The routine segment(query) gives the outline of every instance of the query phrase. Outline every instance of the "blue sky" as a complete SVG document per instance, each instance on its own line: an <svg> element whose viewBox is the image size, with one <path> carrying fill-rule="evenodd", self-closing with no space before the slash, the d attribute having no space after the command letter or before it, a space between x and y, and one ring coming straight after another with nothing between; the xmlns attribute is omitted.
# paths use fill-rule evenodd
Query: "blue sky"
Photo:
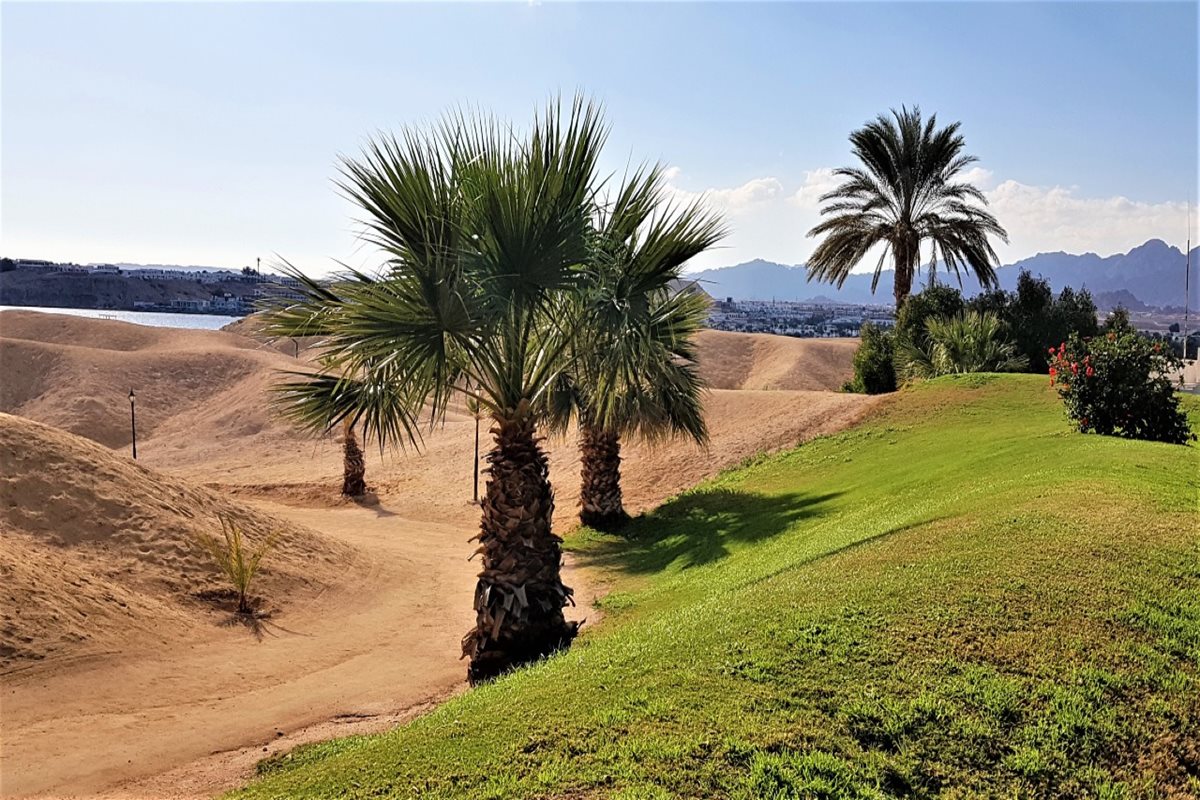
<svg viewBox="0 0 1200 800"><path fill-rule="evenodd" d="M4 4L0 13L0 249L5 255L75 260L240 266L278 253L312 270L326 270L335 258L370 267L375 256L355 242L351 208L331 187L337 154L353 154L372 131L428 122L453 104L471 103L521 121L554 92L587 91L605 104L612 129L606 166L617 170L629 160L658 159L671 166L672 185L682 199L701 193L726 214L733 232L725 247L695 264L706 268L760 257L801 263L816 243L803 235L817 218L816 197L829 185L829 169L849 162L847 133L879 112L906 102L962 123L969 149L982 159L971 177L986 191L1013 241L1000 252L1006 262L1043 250L1122 252L1153 236L1183 246L1187 205L1197 194L1197 3L1097 3L449 4Z"/></svg>

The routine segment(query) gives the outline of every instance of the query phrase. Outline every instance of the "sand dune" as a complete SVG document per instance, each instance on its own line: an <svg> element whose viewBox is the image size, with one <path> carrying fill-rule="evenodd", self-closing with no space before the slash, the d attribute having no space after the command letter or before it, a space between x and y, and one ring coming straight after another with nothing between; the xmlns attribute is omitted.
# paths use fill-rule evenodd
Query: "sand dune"
<svg viewBox="0 0 1200 800"><path fill-rule="evenodd" d="M836 391L852 376L851 363L858 339L802 339L766 334L752 334L705 330L700 333L697 339L701 373L711 387L718 389Z"/></svg>
<svg viewBox="0 0 1200 800"><path fill-rule="evenodd" d="M0 313L0 361L11 375L0 392L0 411L22 415L90 437L111 447L129 447L128 383L138 394L139 457L146 465L203 483L230 487L242 495L305 505L337 502L329 488L337 483L342 465L338 442L304 435L272 416L266 404L266 390L279 371L302 363L251 338L233 332L144 328L119 322L10 311ZM640 510L762 450L785 446L846 425L870 402L861 396L831 393L849 376L854 340L804 340L766 335L703 331L698 340L702 373L713 389L705 401L713 439L707 451L683 440L650 447L633 442L626 445L625 486L632 510ZM420 518L471 520L474 514L462 504L470 500L474 423L462 410L449 413L444 425L428 432L421 452L368 449L368 480L383 497L401 497L407 514ZM572 437L549 441L560 528L571 523L577 497L578 460ZM227 327L256 334L252 319Z"/></svg>
<svg viewBox="0 0 1200 800"><path fill-rule="evenodd" d="M224 332L154 328L114 321L16 311L0 312L0 362L6 378L0 386L0 411L21 415L76 433L111 447L128 445L131 439L128 392L135 389L139 438L148 439L171 418L182 421L203 409L223 408L231 412L204 433L232 439L268 425L263 391L274 369L294 368L296 362L252 339Z"/></svg>
<svg viewBox="0 0 1200 800"><path fill-rule="evenodd" d="M19 417L1 416L0 579L4 580L5 747L0 790L6 793L86 794L113 788L120 797L209 796L245 777L264 746L273 750L339 732L380 729L463 684L456 643L469 624L475 565L466 561L479 514L471 501L475 421L458 409L427 435L421 452L367 448L368 474L379 504L363 507L340 499L341 451L336 439L304 436L270 414L264 394L278 372L301 364L287 347L256 341L252 323L234 326L246 333L148 328L112 321L10 311L0 312L0 410ZM628 509L637 513L747 457L840 429L865 415L876 399L833 392L847 377L854 343L708 332L700 334L701 369L713 388L704 399L712 439L706 449L683 441L624 444L623 482ZM261 593L281 603L281 629L263 642L218 625L213 613L194 597L212 580L186 539L219 508L240 515L255 534L284 524L290 537L265 575ZM546 441L556 495L555 528L569 530L577 513L579 459L572 435ZM139 461L129 459L129 387L138 397ZM582 607L573 614L590 618L588 575L568 571Z"/></svg>
<svg viewBox="0 0 1200 800"><path fill-rule="evenodd" d="M153 637L161 641L186 636L189 628L211 625L219 609L197 597L205 591L226 589L213 564L194 541L197 532L219 532L218 512L235 520L251 543L277 530L281 535L260 576L261 593L273 597L303 597L335 585L356 560L352 550L303 528L233 502L213 492L161 475L86 439L19 417L0 414L0 561L5 607L0 635L0 668L58 656L74 657L115 647L135 638Z"/></svg>

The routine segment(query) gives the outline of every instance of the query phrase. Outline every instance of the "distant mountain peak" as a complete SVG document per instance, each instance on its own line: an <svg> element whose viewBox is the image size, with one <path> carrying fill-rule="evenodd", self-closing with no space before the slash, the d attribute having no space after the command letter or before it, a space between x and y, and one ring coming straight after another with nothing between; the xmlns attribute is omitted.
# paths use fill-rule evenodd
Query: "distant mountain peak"
<svg viewBox="0 0 1200 800"><path fill-rule="evenodd" d="M998 274L1002 288L1013 290L1020 270L1024 269L1047 280L1056 293L1067 285L1077 289L1086 288L1095 295L1127 291L1137 300L1152 306L1182 306L1184 302L1183 280L1186 254L1161 239L1155 238L1133 248L1129 252L1102 257L1094 253L1072 254L1061 251L1040 253L999 268ZM891 305L891 270L884 271L876 293L870 292L872 273L852 273L840 290L827 283L807 280L807 273L803 265L790 266L756 258L738 265L699 271L687 276L700 282L713 297L749 300L783 300L812 302L819 298L839 303ZM1192 305L1200 308L1200 259L1198 247L1192 251ZM962 287L968 296L978 292L980 287L965 276Z"/></svg>
<svg viewBox="0 0 1200 800"><path fill-rule="evenodd" d="M1178 250L1159 238L1153 238L1140 245L1135 247L1129 251L1130 253L1138 251L1155 250Z"/></svg>

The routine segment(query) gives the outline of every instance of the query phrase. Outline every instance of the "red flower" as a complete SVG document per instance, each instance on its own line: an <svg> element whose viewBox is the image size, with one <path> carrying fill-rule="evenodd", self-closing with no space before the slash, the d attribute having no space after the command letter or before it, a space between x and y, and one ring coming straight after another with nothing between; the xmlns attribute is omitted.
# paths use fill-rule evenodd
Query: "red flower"
<svg viewBox="0 0 1200 800"><path fill-rule="evenodd" d="M1052 355L1056 353L1055 349L1052 345L1048 350L1049 354Z"/></svg>
<svg viewBox="0 0 1200 800"><path fill-rule="evenodd" d="M1092 377L1094 374L1094 368L1090 366L1087 366L1085 373L1086 377Z"/></svg>
<svg viewBox="0 0 1200 800"><path fill-rule="evenodd" d="M1057 370L1055 367L1051 366L1049 370L1049 374L1053 377L1057 374Z"/></svg>
<svg viewBox="0 0 1200 800"><path fill-rule="evenodd" d="M1073 375L1078 375L1078 364L1075 362L1071 362L1070 367L1071 371Z"/></svg>

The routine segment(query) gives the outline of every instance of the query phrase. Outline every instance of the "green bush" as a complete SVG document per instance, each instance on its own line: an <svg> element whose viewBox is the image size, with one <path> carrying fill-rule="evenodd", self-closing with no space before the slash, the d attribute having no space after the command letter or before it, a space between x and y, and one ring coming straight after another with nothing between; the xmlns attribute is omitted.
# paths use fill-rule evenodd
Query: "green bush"
<svg viewBox="0 0 1200 800"><path fill-rule="evenodd" d="M898 353L908 346L925 347L928 343L927 323L930 319L951 317L961 314L966 307L960 291L952 287L940 285L934 285L908 298L900 309L897 315L895 331Z"/></svg>
<svg viewBox="0 0 1200 800"><path fill-rule="evenodd" d="M1028 359L1028 370L1043 373L1048 367L1048 347L1065 341L1073 333L1088 337L1098 334L1097 311L1090 294L1087 290L1076 291L1066 286L1056 299L1047 281L1032 277L1028 271L1022 270L1019 276L1015 293L997 290L984 293L972 299L967 305L972 311L996 313L1014 343L1017 353Z"/></svg>
<svg viewBox="0 0 1200 800"><path fill-rule="evenodd" d="M1023 356L1017 354L1015 346L1007 340L1000 319L993 313L972 311L948 317L934 317L926 320L926 334L924 346L906 340L896 354L903 363L900 373L907 378L929 378L949 374L989 372L1013 372L1025 369L1029 361Z"/></svg>
<svg viewBox="0 0 1200 800"><path fill-rule="evenodd" d="M1081 431L1138 439L1183 444L1194 438L1168 376L1180 368L1181 362L1171 349L1138 334L1118 315L1109 331L1102 336L1087 338L1074 334L1057 348L1047 348L1051 385L1056 387L1064 401L1068 415Z"/></svg>
<svg viewBox="0 0 1200 800"><path fill-rule="evenodd" d="M844 387L847 391L870 394L880 394L895 391L897 387L897 376L894 362L895 348L895 341L892 333L870 323L865 323L861 330L861 340L853 360L854 376Z"/></svg>

